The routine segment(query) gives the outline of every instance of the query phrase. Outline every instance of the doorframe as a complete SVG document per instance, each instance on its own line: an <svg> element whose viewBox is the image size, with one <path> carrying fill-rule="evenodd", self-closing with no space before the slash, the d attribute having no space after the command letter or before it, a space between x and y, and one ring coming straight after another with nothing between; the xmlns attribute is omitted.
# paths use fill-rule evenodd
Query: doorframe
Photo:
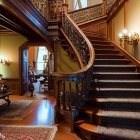
<svg viewBox="0 0 140 140"><path fill-rule="evenodd" d="M22 93L22 78L23 80L22 73L22 69L23 65L22 60L22 54L24 49L27 48L27 49L32 46L43 46L47 47L48 51L51 53L53 53L53 50L51 46L48 42L42 41L26 41L24 44L19 47L19 95L25 95L23 94ZM51 80L50 77L49 79ZM49 80L48 82L50 83Z"/></svg>

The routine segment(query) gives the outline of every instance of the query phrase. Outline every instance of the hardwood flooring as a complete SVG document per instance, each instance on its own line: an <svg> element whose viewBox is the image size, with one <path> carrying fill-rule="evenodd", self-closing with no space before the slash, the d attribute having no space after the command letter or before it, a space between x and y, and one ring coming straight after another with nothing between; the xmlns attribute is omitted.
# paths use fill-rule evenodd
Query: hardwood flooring
<svg viewBox="0 0 140 140"><path fill-rule="evenodd" d="M54 112L55 99L52 97L48 97L48 99L45 98L47 97L40 95L42 94L36 94L36 96L34 97L30 97L29 95L25 96L21 96L13 95L10 96L10 99L27 99L36 98L40 98L40 102L35 106L33 111L22 120L0 120L0 124L5 125L55 125L54 121L54 117L55 111ZM57 132L54 140L80 140L80 138L74 134L71 133L69 128L61 124L57 124L58 126L58 130Z"/></svg>

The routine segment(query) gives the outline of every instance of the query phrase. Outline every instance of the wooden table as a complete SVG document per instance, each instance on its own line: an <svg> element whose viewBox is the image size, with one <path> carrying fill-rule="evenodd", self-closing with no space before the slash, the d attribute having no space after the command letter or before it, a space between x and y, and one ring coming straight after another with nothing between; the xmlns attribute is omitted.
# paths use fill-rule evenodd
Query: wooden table
<svg viewBox="0 0 140 140"><path fill-rule="evenodd" d="M12 93L12 91L9 91L5 92L0 92L0 99L4 99L7 103L8 101L8 106L9 106L11 102L9 98L9 95L13 94Z"/></svg>

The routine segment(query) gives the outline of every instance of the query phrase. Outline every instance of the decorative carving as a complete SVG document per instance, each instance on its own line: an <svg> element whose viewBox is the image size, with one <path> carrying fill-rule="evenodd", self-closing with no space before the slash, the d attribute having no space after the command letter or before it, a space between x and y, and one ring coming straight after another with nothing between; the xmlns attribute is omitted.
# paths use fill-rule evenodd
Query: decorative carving
<svg viewBox="0 0 140 140"><path fill-rule="evenodd" d="M48 19L48 0L31 0L31 1L33 4L42 15L47 19Z"/></svg>
<svg viewBox="0 0 140 140"><path fill-rule="evenodd" d="M106 0L106 12L108 12L116 1L117 0Z"/></svg>
<svg viewBox="0 0 140 140"><path fill-rule="evenodd" d="M62 27L65 33L69 38L78 51L82 59L84 64L87 65L89 61L89 55L88 55L89 53L88 46L84 38L83 37L76 28L66 16L64 16L63 19L62 23Z"/></svg>
<svg viewBox="0 0 140 140"><path fill-rule="evenodd" d="M31 1L38 10L39 11L40 11L43 16L48 20L55 20L59 21L61 18L62 8L63 0L37 0L39 1L35 0L31 0Z"/></svg>
<svg viewBox="0 0 140 140"><path fill-rule="evenodd" d="M48 0L48 19L53 20L60 20L61 18L62 8L63 0Z"/></svg>
<svg viewBox="0 0 140 140"><path fill-rule="evenodd" d="M70 16L77 24L89 21L102 16L104 15L103 8L102 4L98 4L100 5L96 5L89 7L79 10L72 12L69 13Z"/></svg>

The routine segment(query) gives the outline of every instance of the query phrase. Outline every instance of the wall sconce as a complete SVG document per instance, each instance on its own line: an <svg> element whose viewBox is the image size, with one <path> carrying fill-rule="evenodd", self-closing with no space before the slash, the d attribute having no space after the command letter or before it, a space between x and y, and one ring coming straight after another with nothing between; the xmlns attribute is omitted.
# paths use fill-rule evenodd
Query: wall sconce
<svg viewBox="0 0 140 140"><path fill-rule="evenodd" d="M9 66L10 65L10 61L9 60L1 59L0 58L0 62L1 64Z"/></svg>
<svg viewBox="0 0 140 140"><path fill-rule="evenodd" d="M125 28L122 33L119 34L120 46L121 44L122 46L123 40L125 44L126 43L130 45L137 45L139 40L139 34L135 32L134 33L130 33L130 31L128 34L128 32Z"/></svg>

